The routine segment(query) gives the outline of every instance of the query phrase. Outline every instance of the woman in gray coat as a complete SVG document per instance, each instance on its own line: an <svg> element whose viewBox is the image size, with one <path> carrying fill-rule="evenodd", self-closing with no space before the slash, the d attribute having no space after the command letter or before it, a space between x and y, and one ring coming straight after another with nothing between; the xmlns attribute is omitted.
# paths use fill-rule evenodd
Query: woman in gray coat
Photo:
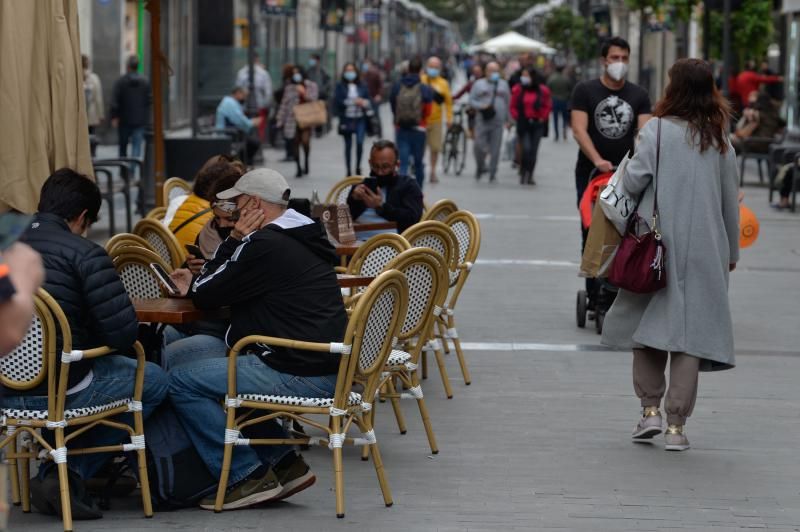
<svg viewBox="0 0 800 532"><path fill-rule="evenodd" d="M633 387L643 406L642 416L633 433L633 441L649 441L663 431L660 404L666 390L665 408L668 425L665 436L667 450L686 450L690 446L683 427L695 404L699 371L728 369L734 366L733 331L728 296L729 272L734 269L739 258L738 239L738 180L735 154L727 138L729 107L715 86L711 68L706 62L695 59L680 59L669 69L670 82L650 121L642 128L636 150L622 179L624 190L632 197L638 197L644 192L638 212L646 222L652 220L654 193L653 176L656 170L657 132L661 126L660 159L657 180L660 230L666 250L667 287L652 294L638 295L621 289L604 322L603 343L610 346L633 348ZM670 384L668 392L664 375L670 353Z"/></svg>

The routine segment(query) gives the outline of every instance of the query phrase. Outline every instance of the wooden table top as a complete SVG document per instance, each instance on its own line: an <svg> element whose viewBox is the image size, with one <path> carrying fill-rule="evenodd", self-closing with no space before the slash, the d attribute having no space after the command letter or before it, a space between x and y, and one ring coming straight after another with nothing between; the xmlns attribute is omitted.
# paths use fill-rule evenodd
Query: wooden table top
<svg viewBox="0 0 800 532"><path fill-rule="evenodd" d="M367 286L376 278L371 276L367 276L344 274L337 274L338 285L342 288L349 288Z"/></svg>
<svg viewBox="0 0 800 532"><path fill-rule="evenodd" d="M387 222L365 223L354 223L353 226L355 232L368 231L374 231L397 230L397 223L395 222L385 221Z"/></svg>

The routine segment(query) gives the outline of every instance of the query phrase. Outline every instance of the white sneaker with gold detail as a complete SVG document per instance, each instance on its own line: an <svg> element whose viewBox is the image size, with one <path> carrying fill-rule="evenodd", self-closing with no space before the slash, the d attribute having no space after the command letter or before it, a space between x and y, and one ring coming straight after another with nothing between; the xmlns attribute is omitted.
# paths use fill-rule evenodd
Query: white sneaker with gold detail
<svg viewBox="0 0 800 532"><path fill-rule="evenodd" d="M642 417L637 424L632 435L633 442L652 442L652 439L663 432L662 418L658 406L649 406L643 408Z"/></svg>
<svg viewBox="0 0 800 532"><path fill-rule="evenodd" d="M688 439L684 432L684 426L678 425L669 425L665 433L665 450L670 451L684 451L690 448L689 440Z"/></svg>

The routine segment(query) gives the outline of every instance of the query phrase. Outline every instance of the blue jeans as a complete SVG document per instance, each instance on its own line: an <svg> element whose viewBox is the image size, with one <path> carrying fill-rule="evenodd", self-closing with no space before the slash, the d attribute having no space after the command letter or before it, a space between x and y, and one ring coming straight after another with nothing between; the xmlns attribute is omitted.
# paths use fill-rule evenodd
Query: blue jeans
<svg viewBox="0 0 800 532"><path fill-rule="evenodd" d="M226 415L220 403L227 393L227 376L228 358L221 355L217 357L185 362L170 371L170 396L174 407L180 416L191 440L212 475L220 475L224 449L224 435L226 423ZM256 355L240 355L237 360L237 390L239 394L266 394L332 398L335 391L336 375L305 377L277 372L265 364ZM231 486L244 479L262 465L272 467L294 449L290 445L248 446L239 446L234 449L229 482ZM255 428L258 438L288 438L287 433L275 419Z"/></svg>
<svg viewBox="0 0 800 532"><path fill-rule="evenodd" d="M554 98L552 104L552 111L554 130L555 135L554 140L559 140L559 117L561 120L564 134L564 138L566 138L566 130L570 124L568 104L567 100L563 100Z"/></svg>
<svg viewBox="0 0 800 532"><path fill-rule="evenodd" d="M66 409L74 409L106 404L120 399L132 397L136 365L135 359L120 355L110 355L95 359L92 370L93 377L88 387L67 397ZM155 364L148 362L145 367L144 383L142 397L143 417L147 418L164 399L168 391L169 384L167 374ZM130 438L128 434L118 429L104 426L98 426L69 442L68 448L105 446L128 442ZM68 457L68 467L84 479L89 479L100 469L110 455L101 452L100 454L78 455ZM47 396L5 396L0 401L5 408L47 410ZM133 427L133 417L131 413L117 416L120 421ZM53 435L49 430L43 430L44 436Z"/></svg>
<svg viewBox="0 0 800 532"><path fill-rule="evenodd" d="M132 148L131 152L133 158L141 158L142 146L144 139L144 126L133 127L120 125L118 128L119 154L120 157L127 157L127 148L129 140Z"/></svg>
<svg viewBox="0 0 800 532"><path fill-rule="evenodd" d="M424 166L424 157L426 142L426 132L415 129L398 128L396 131L396 141L398 149L400 162L400 175L408 175L408 171L411 157L414 161L415 178L421 190L423 186L425 173Z"/></svg>
<svg viewBox="0 0 800 532"><path fill-rule="evenodd" d="M352 131L349 131L344 134L345 148L345 155L347 171L348 176L353 175L352 158L352 151L353 137L355 134L356 142L356 171L360 171L363 152L363 145L366 133L366 119L361 118L359 119L347 119Z"/></svg>
<svg viewBox="0 0 800 532"><path fill-rule="evenodd" d="M162 367L165 371L169 371L182 364L196 360L221 357L225 357L228 348L223 340L214 336L200 334L196 335L188 335L168 325L163 331Z"/></svg>

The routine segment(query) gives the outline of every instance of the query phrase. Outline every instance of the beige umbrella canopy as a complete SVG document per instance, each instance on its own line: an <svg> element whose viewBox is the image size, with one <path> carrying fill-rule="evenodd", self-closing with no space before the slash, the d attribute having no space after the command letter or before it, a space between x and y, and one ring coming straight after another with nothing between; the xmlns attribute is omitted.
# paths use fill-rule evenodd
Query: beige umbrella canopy
<svg viewBox="0 0 800 532"><path fill-rule="evenodd" d="M41 185L54 170L67 166L87 175L93 175L89 144L79 40L77 4L75 0L38 0L34 1L0 1L0 213L12 208L29 214L36 210Z"/></svg>

